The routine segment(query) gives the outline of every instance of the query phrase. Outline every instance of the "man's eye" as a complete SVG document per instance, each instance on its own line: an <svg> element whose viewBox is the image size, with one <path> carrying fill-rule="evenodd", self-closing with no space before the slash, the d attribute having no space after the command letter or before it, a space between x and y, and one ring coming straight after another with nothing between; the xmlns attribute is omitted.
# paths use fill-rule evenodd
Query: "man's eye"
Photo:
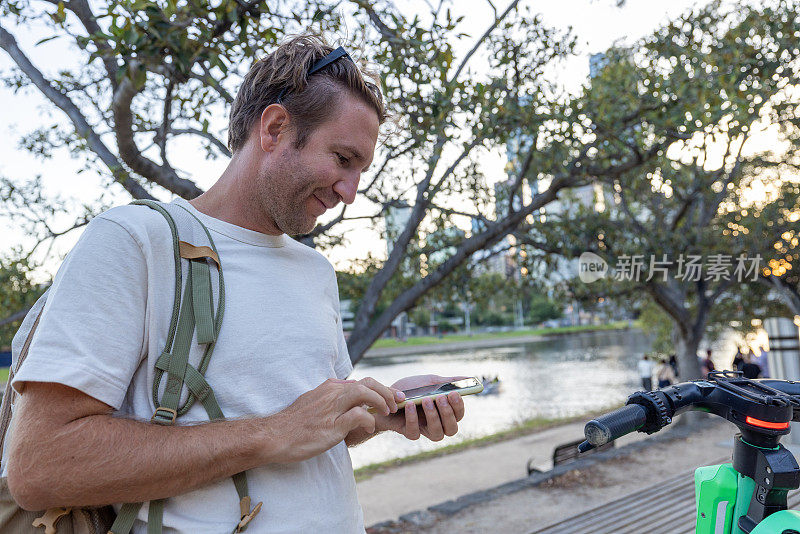
<svg viewBox="0 0 800 534"><path fill-rule="evenodd" d="M339 153L336 153L337 158L339 159L339 163L343 165L347 165L349 162L349 158L346 157Z"/></svg>

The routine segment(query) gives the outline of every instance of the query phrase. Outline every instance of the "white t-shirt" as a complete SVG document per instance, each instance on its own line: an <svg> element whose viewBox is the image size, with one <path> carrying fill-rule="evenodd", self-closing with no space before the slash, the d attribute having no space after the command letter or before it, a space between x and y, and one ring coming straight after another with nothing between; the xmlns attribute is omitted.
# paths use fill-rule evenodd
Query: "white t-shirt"
<svg viewBox="0 0 800 534"><path fill-rule="evenodd" d="M653 361L647 360L642 360L644 359L638 361L638 368L639 374L641 378L652 378L652 376L654 365Z"/></svg>
<svg viewBox="0 0 800 534"><path fill-rule="evenodd" d="M174 291L174 266L170 233L164 217L145 206L123 206L108 211L92 220L56 275L28 355L13 383L15 388L25 381L55 382L71 386L114 407L118 414L150 420L155 408L151 397L155 362L164 347L172 311ZM285 236L270 236L236 226L201 214L182 198L174 201L189 208L210 229L221 259L225 283L225 311L221 330L206 375L226 418L275 414L292 403L297 397L332 377L345 378L352 370L342 330L334 268L321 254ZM364 532L363 515L358 502L351 460L343 441L323 454L299 463L259 468L247 472L252 503L264 502L262 510L249 526L250 533ZM163 532L195 534L230 532L239 520L239 500L230 477L192 492L165 500ZM198 401L177 423L208 421L207 414ZM133 532L146 533L147 504L142 507ZM189 360L197 367L204 346L194 343Z"/></svg>

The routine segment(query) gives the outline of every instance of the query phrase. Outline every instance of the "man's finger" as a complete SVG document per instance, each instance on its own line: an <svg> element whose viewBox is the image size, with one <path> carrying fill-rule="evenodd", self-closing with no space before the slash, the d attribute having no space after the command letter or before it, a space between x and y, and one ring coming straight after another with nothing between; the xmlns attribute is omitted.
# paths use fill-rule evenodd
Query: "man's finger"
<svg viewBox="0 0 800 534"><path fill-rule="evenodd" d="M387 404L391 413L395 413L397 410L397 404L394 390L382 384L373 378L371 377L367 377L359 381L359 382L370 389L376 392L383 397Z"/></svg>
<svg viewBox="0 0 800 534"><path fill-rule="evenodd" d="M433 441L439 441L444 438L444 433L438 411L432 398L424 398L422 404L422 405L426 420L426 436Z"/></svg>
<svg viewBox="0 0 800 534"><path fill-rule="evenodd" d="M405 437L411 440L417 440L420 436L420 431L416 405L412 403L405 404L405 428L403 433Z"/></svg>
<svg viewBox="0 0 800 534"><path fill-rule="evenodd" d="M450 404L447 396L441 396L436 399L436 406L438 410L444 434L448 436L452 436L456 434L458 429L457 421L453 410Z"/></svg>
<svg viewBox="0 0 800 534"><path fill-rule="evenodd" d="M452 409L455 416L456 421L460 421L464 417L465 413L465 407L464 402L462 398L459 394L455 392L450 392L447 396L450 405Z"/></svg>
<svg viewBox="0 0 800 534"><path fill-rule="evenodd" d="M373 408L375 412L385 415L390 415L389 407L383 396L366 386L360 383L353 384L344 384L346 397L349 407L351 407L365 404Z"/></svg>
<svg viewBox="0 0 800 534"><path fill-rule="evenodd" d="M370 434L375 432L375 418L370 414L361 406L355 406L337 418L337 423L342 426L340 428L344 431L345 435L356 429L360 428Z"/></svg>

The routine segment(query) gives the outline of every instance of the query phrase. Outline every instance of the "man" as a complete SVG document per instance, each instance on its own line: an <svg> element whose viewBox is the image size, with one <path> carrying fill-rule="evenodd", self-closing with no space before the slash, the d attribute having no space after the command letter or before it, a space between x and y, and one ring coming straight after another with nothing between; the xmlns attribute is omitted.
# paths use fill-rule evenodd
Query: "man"
<svg viewBox="0 0 800 534"><path fill-rule="evenodd" d="M742 367L744 363L744 354L742 350L741 346L737 345L737 350L732 362L732 369L735 371L741 371Z"/></svg>
<svg viewBox="0 0 800 534"><path fill-rule="evenodd" d="M715 371L715 366L712 359L712 349L706 349L706 354L705 358L701 359L701 375L704 379L710 372Z"/></svg>
<svg viewBox="0 0 800 534"><path fill-rule="evenodd" d="M753 354L752 350L746 354L744 358L744 362L742 366L742 373L745 378L752 379L762 378L763 376L761 367L756 363Z"/></svg>
<svg viewBox="0 0 800 534"><path fill-rule="evenodd" d="M166 498L163 523L168 532L203 533L229 532L239 522L239 504L230 476L247 469L250 496L265 505L249 527L256 532L364 532L364 527L347 447L389 429L415 440L422 434L435 441L456 433L465 406L457 393L422 406L420 416L413 405L396 414L401 389L431 384L443 377L408 377L389 388L368 377L358 382L345 380L352 369L342 331L334 269L320 254L286 237L311 231L318 217L341 202L353 203L361 174L370 164L385 111L379 89L366 81L351 59L312 36L299 36L255 64L244 81L231 110L229 142L233 156L225 172L207 192L190 202L175 200L195 214L212 232L224 270L226 298L224 321L206 375L227 420L211 423L198 402L173 426L150 425L154 364L164 346L174 293L170 235L160 215L139 205L115 208L93 220L57 274L28 355L13 384L19 394L6 464L9 487L18 504L28 509L147 501ZM133 532L145 532L148 507L143 505ZM189 361L199 362L202 346L194 344Z"/></svg>
<svg viewBox="0 0 800 534"><path fill-rule="evenodd" d="M652 391L652 379L654 364L648 357L646 353L638 363L637 367L641 380L643 389L646 391Z"/></svg>
<svg viewBox="0 0 800 534"><path fill-rule="evenodd" d="M753 362L760 368L761 372L760 377L763 378L770 378L769 369L769 352L766 346L760 347L758 355L754 358Z"/></svg>

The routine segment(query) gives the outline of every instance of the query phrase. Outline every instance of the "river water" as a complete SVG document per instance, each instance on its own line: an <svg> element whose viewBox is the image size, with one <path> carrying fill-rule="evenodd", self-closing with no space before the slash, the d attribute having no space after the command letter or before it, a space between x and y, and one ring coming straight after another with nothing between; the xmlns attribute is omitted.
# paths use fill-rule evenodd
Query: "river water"
<svg viewBox="0 0 800 534"><path fill-rule="evenodd" d="M475 376L498 375L503 383L499 394L465 397L466 415L459 425L459 434L436 443L423 438L413 442L391 432L384 433L350 450L354 467L411 455L468 439L485 436L514 426L518 423L536 417L550 418L571 416L624 403L628 395L641 387L635 365L643 353L650 350L650 341L640 330L630 330L578 333L553 337L526 344L448 352L427 352L411 355L363 358L356 366L351 378L359 379L370 376L387 385L405 376L433 373L445 376L464 375Z"/></svg>

